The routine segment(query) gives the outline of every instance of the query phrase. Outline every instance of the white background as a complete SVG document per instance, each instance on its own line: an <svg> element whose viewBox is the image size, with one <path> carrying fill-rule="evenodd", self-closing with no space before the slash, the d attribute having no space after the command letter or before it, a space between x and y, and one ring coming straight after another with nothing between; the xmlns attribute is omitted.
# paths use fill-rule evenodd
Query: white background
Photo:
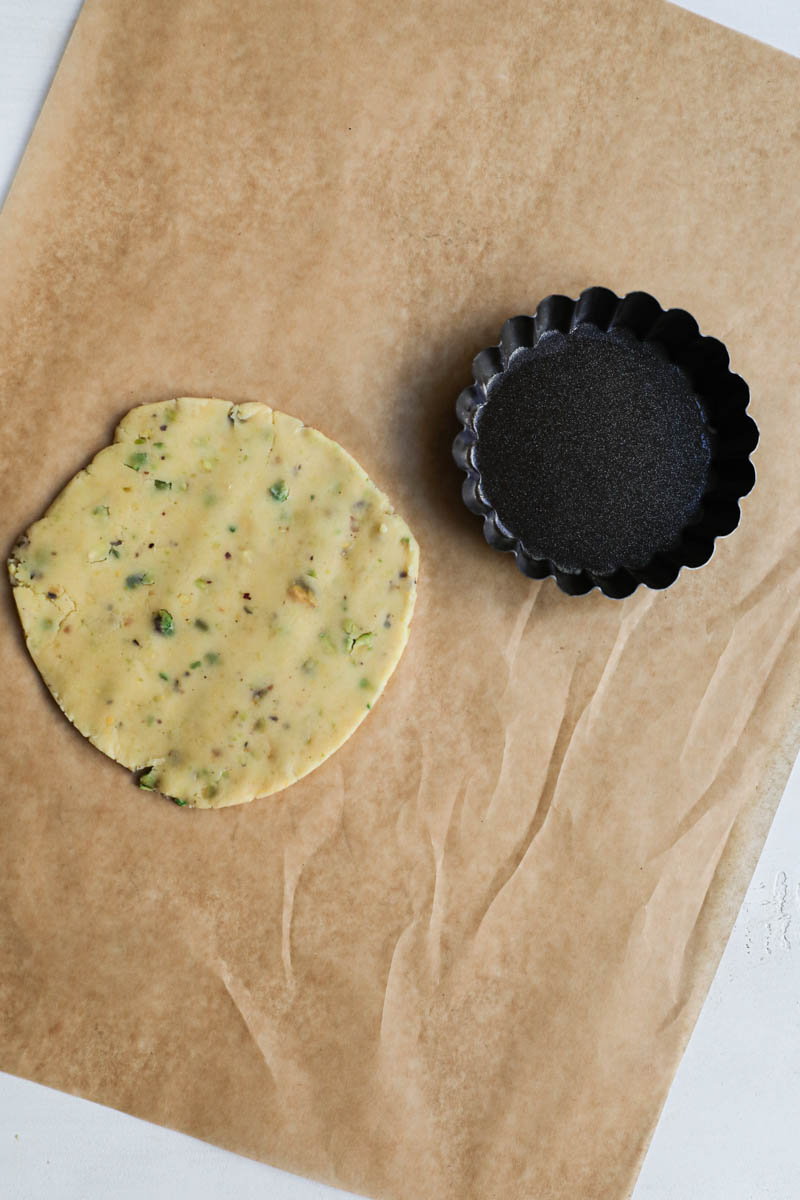
<svg viewBox="0 0 800 1200"><path fill-rule="evenodd" d="M794 771L720 967L672 1089L632 1200L798 1200L800 1196L800 765ZM342 1194L104 1108L0 1073L0 1197L7 1200L172 1200L179 1195L201 1200L231 1197L242 1200L330 1200ZM0 0L0 198L4 198L80 6L80 0ZM800 56L800 0L692 0L688 8Z"/></svg>

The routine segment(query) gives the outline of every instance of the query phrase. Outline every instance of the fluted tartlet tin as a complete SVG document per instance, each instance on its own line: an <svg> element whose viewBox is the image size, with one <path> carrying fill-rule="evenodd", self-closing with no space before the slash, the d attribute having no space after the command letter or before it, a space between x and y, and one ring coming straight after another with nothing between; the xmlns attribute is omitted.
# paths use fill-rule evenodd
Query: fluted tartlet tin
<svg viewBox="0 0 800 1200"><path fill-rule="evenodd" d="M753 488L756 473L748 457L758 443L758 428L746 412L750 393L744 380L730 371L728 351L718 339L701 335L694 317L680 309L664 310L649 293L633 292L622 298L604 287L586 289L577 300L554 294L540 302L534 316L516 316L505 322L498 344L480 352L473 361L474 383L459 394L456 409L462 427L453 444L454 461L467 474L461 491L467 508L482 517L485 540L495 549L513 553L520 572L537 580L553 575L560 589L573 596L598 588L609 597L624 598L642 584L652 588L668 588L683 567L699 568L713 555L715 538L732 533L740 520L739 499Z"/></svg>

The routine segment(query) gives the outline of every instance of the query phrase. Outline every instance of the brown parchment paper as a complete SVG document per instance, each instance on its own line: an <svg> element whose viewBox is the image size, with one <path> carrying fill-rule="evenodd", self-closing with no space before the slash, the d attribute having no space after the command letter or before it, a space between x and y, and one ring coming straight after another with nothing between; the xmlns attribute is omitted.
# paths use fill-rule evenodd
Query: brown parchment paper
<svg viewBox="0 0 800 1200"><path fill-rule="evenodd" d="M316 773L281 796L220 813L186 811L135 789L128 774L81 740L50 700L25 652L8 589L2 589L0 917L0 1067L332 1183L387 1200L617 1200L627 1195L717 961L797 747L800 538L798 531L798 63L655 0L502 3L88 0L0 220L3 551L101 445L130 404L188 394L269 401L338 438L393 497L422 542L422 575L411 644L385 696L352 740ZM642 590L625 602L562 596L551 581L531 583L483 543L478 522L463 510L449 453L455 400L475 351L496 340L501 322L554 290L576 293L590 283L652 290L664 304L684 306L725 343L752 390L759 479L738 529L707 566L661 594Z"/></svg>

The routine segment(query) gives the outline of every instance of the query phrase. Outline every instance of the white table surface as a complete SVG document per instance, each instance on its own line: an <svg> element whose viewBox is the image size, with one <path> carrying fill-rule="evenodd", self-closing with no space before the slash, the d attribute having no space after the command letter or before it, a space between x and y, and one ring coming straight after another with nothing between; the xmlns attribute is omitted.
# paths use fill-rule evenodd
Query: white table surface
<svg viewBox="0 0 800 1200"><path fill-rule="evenodd" d="M716 977L670 1093L632 1200L797 1200L800 1195L800 763L795 768ZM0 1073L0 1196L5 1200L170 1200L181 1195L199 1200L235 1197L239 1200L329 1200L345 1194L298 1178L94 1104ZM80 7L80 0L0 0L0 199L6 193ZM690 0L683 6L800 57L800 0Z"/></svg>

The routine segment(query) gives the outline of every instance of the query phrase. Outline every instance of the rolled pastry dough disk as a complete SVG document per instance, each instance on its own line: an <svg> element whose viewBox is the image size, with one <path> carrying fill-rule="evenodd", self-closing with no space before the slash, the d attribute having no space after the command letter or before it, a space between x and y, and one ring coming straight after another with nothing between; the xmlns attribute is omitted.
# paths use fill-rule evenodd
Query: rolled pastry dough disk
<svg viewBox="0 0 800 1200"><path fill-rule="evenodd" d="M71 480L41 519L19 540L8 565L29 652L64 713L97 748L140 775L140 784L195 807L218 807L242 803L286 787L319 765L351 735L381 693L405 647L415 599L418 547L407 526L344 448L301 422L261 404L232 405L219 399L186 398L132 409L117 428L114 442Z"/></svg>

